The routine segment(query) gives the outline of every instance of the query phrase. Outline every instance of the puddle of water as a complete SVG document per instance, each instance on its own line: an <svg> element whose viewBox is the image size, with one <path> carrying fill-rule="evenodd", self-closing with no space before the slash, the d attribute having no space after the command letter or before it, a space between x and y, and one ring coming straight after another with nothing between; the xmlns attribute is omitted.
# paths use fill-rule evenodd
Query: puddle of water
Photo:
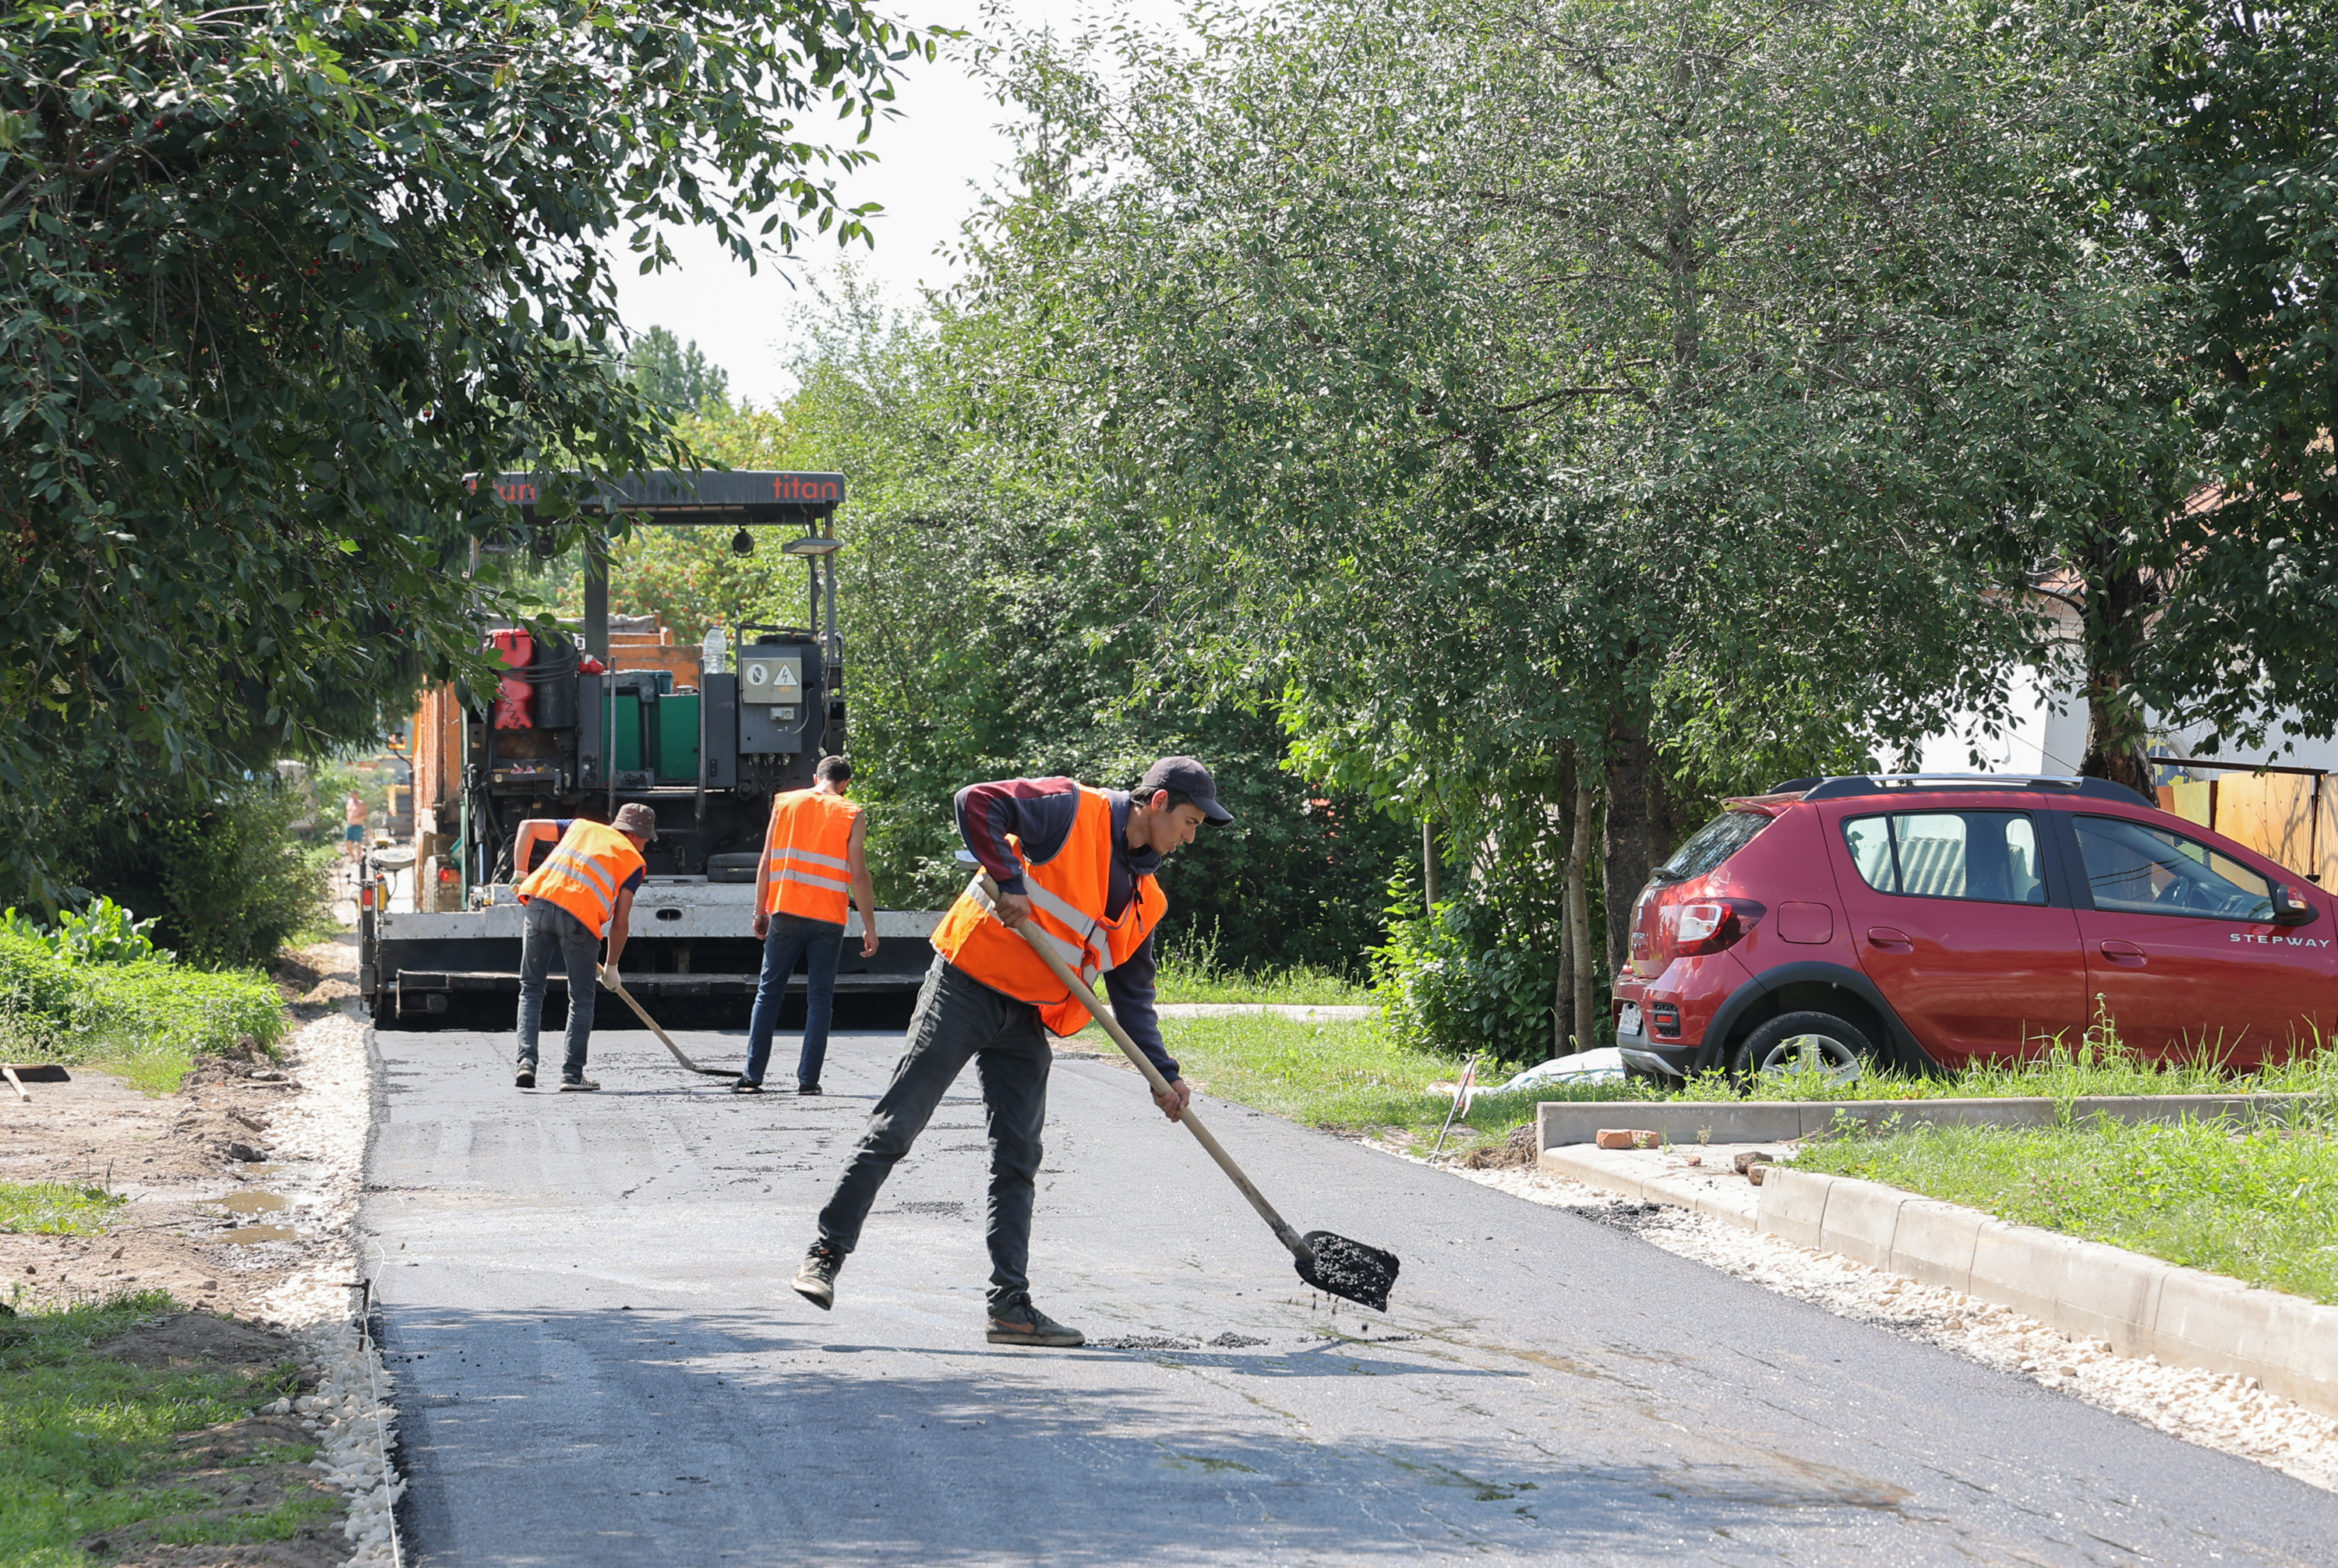
<svg viewBox="0 0 2338 1568"><path fill-rule="evenodd" d="M293 1240L296 1234L291 1226L268 1225L255 1225L234 1229L218 1234L212 1239L232 1244L249 1244Z"/></svg>
<svg viewBox="0 0 2338 1568"><path fill-rule="evenodd" d="M289 1200L281 1195L258 1191L239 1191L221 1200L210 1200L231 1213L244 1215L279 1211L287 1208Z"/></svg>

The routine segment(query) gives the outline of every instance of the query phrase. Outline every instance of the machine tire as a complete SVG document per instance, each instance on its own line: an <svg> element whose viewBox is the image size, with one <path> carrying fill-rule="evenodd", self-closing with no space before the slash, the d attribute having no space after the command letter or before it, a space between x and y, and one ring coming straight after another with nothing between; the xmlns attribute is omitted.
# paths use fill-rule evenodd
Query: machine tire
<svg viewBox="0 0 2338 1568"><path fill-rule="evenodd" d="M1877 1048L1863 1029L1833 1014L1818 1011L1796 1011L1765 1021L1747 1035L1731 1055L1731 1080L1744 1089L1751 1089L1763 1074L1816 1070L1835 1082L1852 1077L1878 1057Z"/></svg>

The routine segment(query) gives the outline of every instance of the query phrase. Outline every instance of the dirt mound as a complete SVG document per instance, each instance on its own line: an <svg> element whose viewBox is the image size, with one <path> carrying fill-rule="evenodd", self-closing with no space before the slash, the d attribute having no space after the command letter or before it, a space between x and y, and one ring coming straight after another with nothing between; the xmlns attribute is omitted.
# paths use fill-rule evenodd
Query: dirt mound
<svg viewBox="0 0 2338 1568"><path fill-rule="evenodd" d="M1533 1166L1538 1159L1537 1128L1529 1123L1515 1128L1502 1143L1474 1149L1459 1161L1465 1169L1477 1170Z"/></svg>
<svg viewBox="0 0 2338 1568"><path fill-rule="evenodd" d="M297 1357L296 1342L290 1334L252 1323L201 1312L183 1312L123 1332L93 1347L95 1353L142 1367L201 1365L263 1370Z"/></svg>

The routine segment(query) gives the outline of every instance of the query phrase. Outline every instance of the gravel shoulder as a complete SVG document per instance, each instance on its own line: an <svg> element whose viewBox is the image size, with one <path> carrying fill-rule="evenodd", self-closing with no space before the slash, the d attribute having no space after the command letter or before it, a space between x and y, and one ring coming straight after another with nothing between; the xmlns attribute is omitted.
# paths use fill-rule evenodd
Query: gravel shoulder
<svg viewBox="0 0 2338 1568"><path fill-rule="evenodd" d="M1458 1176L1620 1229L1662 1249L1842 1317L1947 1349L1971 1360L2133 1419L2199 1446L2263 1464L2325 1490L2338 1491L2338 1423L2238 1378L2116 1355L2105 1341L2073 1339L2020 1313L1943 1288L1932 1287L1831 1253L1797 1246L1675 1207L1636 1201L1540 1171L1518 1167L1468 1169L1456 1162L1443 1166Z"/></svg>

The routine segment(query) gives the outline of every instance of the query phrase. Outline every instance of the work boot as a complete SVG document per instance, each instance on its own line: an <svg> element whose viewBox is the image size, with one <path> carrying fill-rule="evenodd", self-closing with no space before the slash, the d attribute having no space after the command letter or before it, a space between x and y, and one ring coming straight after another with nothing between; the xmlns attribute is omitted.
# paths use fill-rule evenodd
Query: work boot
<svg viewBox="0 0 2338 1568"><path fill-rule="evenodd" d="M735 1094L755 1094L762 1093L761 1084L742 1077L732 1085L731 1092Z"/></svg>
<svg viewBox="0 0 2338 1568"><path fill-rule="evenodd" d="M1059 1348L1079 1347L1085 1343L1084 1333L1048 1318L1026 1296L991 1308L987 1337L990 1343Z"/></svg>
<svg viewBox="0 0 2338 1568"><path fill-rule="evenodd" d="M821 1085L815 1083L799 1083L797 1091L800 1096L816 1096L823 1094Z"/></svg>
<svg viewBox="0 0 2338 1568"><path fill-rule="evenodd" d="M562 1093L598 1091L601 1086L598 1082L580 1076L574 1077L564 1077L560 1088Z"/></svg>
<svg viewBox="0 0 2338 1568"><path fill-rule="evenodd" d="M517 1067L515 1082L518 1089L533 1089L535 1085L535 1074L534 1067L530 1064L522 1062Z"/></svg>
<svg viewBox="0 0 2338 1568"><path fill-rule="evenodd" d="M793 1289L808 1301L824 1310L831 1309L834 1295L834 1281L846 1255L823 1240L813 1244L791 1282Z"/></svg>

